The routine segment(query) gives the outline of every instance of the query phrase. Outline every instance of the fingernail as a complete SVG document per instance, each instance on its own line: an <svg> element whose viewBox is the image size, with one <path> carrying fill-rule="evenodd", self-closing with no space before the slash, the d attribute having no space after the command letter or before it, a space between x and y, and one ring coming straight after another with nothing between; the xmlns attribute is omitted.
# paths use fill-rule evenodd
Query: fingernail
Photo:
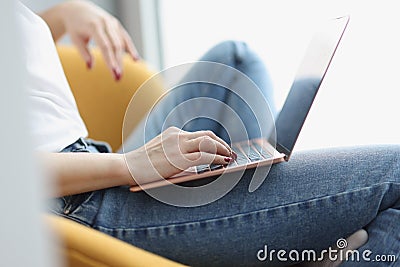
<svg viewBox="0 0 400 267"><path fill-rule="evenodd" d="M92 61L90 60L86 62L87 68L87 69L91 70L92 68Z"/></svg>
<svg viewBox="0 0 400 267"><path fill-rule="evenodd" d="M232 162L233 160L233 159L229 157L225 157L227 158L224 158L224 161L228 163Z"/></svg>
<svg viewBox="0 0 400 267"><path fill-rule="evenodd" d="M238 156L237 153L235 153L232 149L231 153L231 157L235 160L236 160Z"/></svg>
<svg viewBox="0 0 400 267"><path fill-rule="evenodd" d="M139 61L141 59L139 55L135 54L137 55L133 55L132 57L134 61Z"/></svg>
<svg viewBox="0 0 400 267"><path fill-rule="evenodd" d="M113 71L115 80L118 81L120 81L122 77L122 75L120 71L114 68Z"/></svg>

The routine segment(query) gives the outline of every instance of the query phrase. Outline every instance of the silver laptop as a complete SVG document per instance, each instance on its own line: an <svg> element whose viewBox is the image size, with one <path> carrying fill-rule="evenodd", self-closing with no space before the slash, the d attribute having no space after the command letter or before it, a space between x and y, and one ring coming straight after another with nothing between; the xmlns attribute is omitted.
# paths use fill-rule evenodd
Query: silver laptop
<svg viewBox="0 0 400 267"><path fill-rule="evenodd" d="M261 138L249 140L232 144L232 149L236 152L238 156L235 161L226 166L222 165L204 165L191 168L173 177L167 179L134 186L129 189L133 192L169 185L211 177L218 176L224 173L241 171L247 169L289 161L296 142L319 89L341 40L349 21L349 15L331 20L327 24L322 30L316 33L311 41L283 106L276 120L276 134L272 135L268 138Z"/></svg>

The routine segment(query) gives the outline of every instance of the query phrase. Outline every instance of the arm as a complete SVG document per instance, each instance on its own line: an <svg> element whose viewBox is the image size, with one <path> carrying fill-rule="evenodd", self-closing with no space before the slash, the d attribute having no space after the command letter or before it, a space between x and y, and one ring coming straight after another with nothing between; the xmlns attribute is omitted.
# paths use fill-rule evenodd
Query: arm
<svg viewBox="0 0 400 267"><path fill-rule="evenodd" d="M37 15L39 15L46 22L50 29L54 40L56 42L60 40L66 33L66 29L64 24L63 17L61 10L63 9L63 5L65 5L65 3L61 3L61 4L55 6Z"/></svg>
<svg viewBox="0 0 400 267"><path fill-rule="evenodd" d="M138 60L139 56L130 36L117 19L99 7L88 1L78 0L64 2L49 9L39 15L45 20L49 27L56 42L65 34L69 34L73 43L79 50L88 67L91 68L93 64L93 59L88 46L90 41L94 40L101 50L108 67L117 81L122 77L122 58L125 51L129 53L134 60Z"/></svg>
<svg viewBox="0 0 400 267"><path fill-rule="evenodd" d="M82 153L48 153L40 155L41 163L51 175L53 180L51 182L55 189L51 197L71 195L86 192L117 186L128 185L133 185L134 181L130 175L125 163L124 155L120 154L104 154Z"/></svg>
<svg viewBox="0 0 400 267"><path fill-rule="evenodd" d="M227 164L232 161L233 153L228 145L214 134L208 131L193 132L186 132L176 128L170 128L150 141L143 147L125 154L111 154L103 153L99 154L83 153L50 153L42 155L41 160L44 166L54 177L55 191L53 196L63 196L98 190L111 187L126 185L135 185L139 183L146 183L173 176L190 167L205 164Z"/></svg>

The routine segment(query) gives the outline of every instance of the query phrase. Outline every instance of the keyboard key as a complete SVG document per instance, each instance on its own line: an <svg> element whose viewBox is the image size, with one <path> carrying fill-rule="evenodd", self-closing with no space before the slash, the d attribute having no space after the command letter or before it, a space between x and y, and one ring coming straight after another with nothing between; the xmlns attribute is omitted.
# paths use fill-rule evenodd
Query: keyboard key
<svg viewBox="0 0 400 267"><path fill-rule="evenodd" d="M237 155L237 160L248 160L248 157L244 154L241 152L239 152L237 153L238 157Z"/></svg>
<svg viewBox="0 0 400 267"><path fill-rule="evenodd" d="M209 167L211 171L223 168L224 166L223 165L211 164Z"/></svg>
<svg viewBox="0 0 400 267"><path fill-rule="evenodd" d="M256 150L266 159L271 158L272 156L272 154L270 153L265 149L260 146L262 145L258 145L260 144L254 142L253 144Z"/></svg>
<svg viewBox="0 0 400 267"><path fill-rule="evenodd" d="M249 163L249 159L246 157L242 155L244 154L240 154L240 157L238 153L238 159L237 157L236 162L239 166L240 165L248 164Z"/></svg>
<svg viewBox="0 0 400 267"><path fill-rule="evenodd" d="M251 162L254 162L259 161L264 159L262 157L257 155L258 156L254 156L253 155L249 156L249 158Z"/></svg>
<svg viewBox="0 0 400 267"><path fill-rule="evenodd" d="M247 144L242 146L243 151L245 152L247 156L250 160L254 158L260 158L260 154L249 144Z"/></svg>
<svg viewBox="0 0 400 267"><path fill-rule="evenodd" d="M209 165L201 165L196 167L197 174L200 174L205 172L210 171Z"/></svg>

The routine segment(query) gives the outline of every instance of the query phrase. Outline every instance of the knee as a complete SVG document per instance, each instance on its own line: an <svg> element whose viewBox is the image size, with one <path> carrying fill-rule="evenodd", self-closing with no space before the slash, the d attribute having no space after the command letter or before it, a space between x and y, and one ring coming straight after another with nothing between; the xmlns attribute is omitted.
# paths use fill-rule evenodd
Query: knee
<svg viewBox="0 0 400 267"><path fill-rule="evenodd" d="M251 53L248 46L245 42L232 40L228 40L219 43L210 49L204 56L201 60L215 62L223 64L234 67L238 64L242 63L248 56Z"/></svg>
<svg viewBox="0 0 400 267"><path fill-rule="evenodd" d="M235 54L239 52L241 50L247 49L247 45L246 42L242 41L234 40L225 40L215 45L212 49L224 51L231 54Z"/></svg>

